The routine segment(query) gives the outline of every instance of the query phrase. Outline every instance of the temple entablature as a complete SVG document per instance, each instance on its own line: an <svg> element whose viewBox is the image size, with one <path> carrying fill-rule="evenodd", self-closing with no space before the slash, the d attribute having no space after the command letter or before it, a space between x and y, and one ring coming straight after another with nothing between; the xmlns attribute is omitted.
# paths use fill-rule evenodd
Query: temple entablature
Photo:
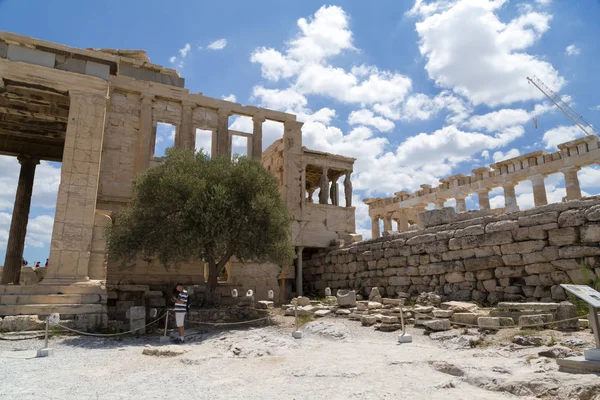
<svg viewBox="0 0 600 400"><path fill-rule="evenodd" d="M491 164L489 168L483 167L473 169L471 175L457 174L439 180L440 184L435 187L429 184L420 185L421 189L411 193L404 191L395 192L393 197L363 199L364 203L369 205L369 214L373 221L372 228L373 237L380 237L379 219L383 219L384 233L391 229L391 223L385 222L393 219L401 213L413 216L421 212L432 203L436 209L443 208L447 201L455 199L457 212L467 212L466 197L472 194L478 194L480 210L490 210L489 191L502 186L505 200L505 207L498 212L513 212L519 210L514 187L521 181L530 180L533 188L534 203L536 207L548 204L544 181L544 177L557 173L563 173L567 192L566 201L582 198L577 175L577 171L582 167L600 162L599 138L595 136L587 136L557 145L559 151L550 153L540 150ZM398 220L398 231L409 229L405 222ZM417 218L413 217L416 224Z"/></svg>

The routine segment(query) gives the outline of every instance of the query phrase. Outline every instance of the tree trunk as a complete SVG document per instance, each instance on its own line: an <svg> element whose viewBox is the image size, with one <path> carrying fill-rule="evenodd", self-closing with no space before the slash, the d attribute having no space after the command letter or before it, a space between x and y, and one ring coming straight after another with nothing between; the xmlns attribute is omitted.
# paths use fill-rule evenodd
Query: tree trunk
<svg viewBox="0 0 600 400"><path fill-rule="evenodd" d="M218 281L218 267L214 259L209 259L208 263L209 267L208 274L208 279L206 289L206 303L211 305L215 303L215 292L217 287Z"/></svg>

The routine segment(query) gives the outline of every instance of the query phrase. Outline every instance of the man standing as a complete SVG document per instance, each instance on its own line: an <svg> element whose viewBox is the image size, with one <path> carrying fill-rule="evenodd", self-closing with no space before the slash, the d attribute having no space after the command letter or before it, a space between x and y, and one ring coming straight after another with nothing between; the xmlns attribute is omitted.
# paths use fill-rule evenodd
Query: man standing
<svg viewBox="0 0 600 400"><path fill-rule="evenodd" d="M184 321L187 310L188 296L188 292L184 288L182 283L176 283L176 295L173 295L174 307L177 329L178 327L179 338L175 339L175 342L180 344L184 343Z"/></svg>

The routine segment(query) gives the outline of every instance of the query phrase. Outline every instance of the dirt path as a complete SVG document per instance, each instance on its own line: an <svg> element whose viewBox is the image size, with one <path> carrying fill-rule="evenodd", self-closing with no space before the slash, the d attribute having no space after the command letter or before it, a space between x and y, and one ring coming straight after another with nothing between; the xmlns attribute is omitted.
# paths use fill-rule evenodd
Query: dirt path
<svg viewBox="0 0 600 400"><path fill-rule="evenodd" d="M302 340L293 340L288 321L282 326L212 333L181 346L157 346L157 337L131 338L121 341L94 338L64 337L52 340L54 355L47 358L27 358L42 342L33 340L17 342L0 341L0 399L124 399L137 398L160 399L182 396L197 399L393 399L409 396L414 399L498 399L533 398L536 394L548 398L578 398L583 400L600 399L600 380L598 376L557 373L554 359L530 358L542 348L514 349L489 343L485 348L461 349L460 332L445 333L445 341L431 339L418 330L413 331L414 343L401 345L396 344L397 333L385 333L362 327L356 322L333 318L312 322L303 328L305 336ZM143 350L185 352L168 358L142 354Z"/></svg>

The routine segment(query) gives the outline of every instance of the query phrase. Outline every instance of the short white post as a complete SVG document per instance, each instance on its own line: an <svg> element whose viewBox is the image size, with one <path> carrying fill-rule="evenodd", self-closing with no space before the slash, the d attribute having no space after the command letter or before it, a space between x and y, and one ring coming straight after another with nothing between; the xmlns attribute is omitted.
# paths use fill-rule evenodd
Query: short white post
<svg viewBox="0 0 600 400"><path fill-rule="evenodd" d="M52 354L52 349L48 347L49 323L50 325L50 315L46 320L45 329L45 333L44 348L37 350L37 357L46 357Z"/></svg>
<svg viewBox="0 0 600 400"><path fill-rule="evenodd" d="M298 315L297 310L298 304L297 306L297 301L294 300L294 305L295 325L295 330L292 334L293 338L297 339L301 339L303 335L302 331L299 330L298 321Z"/></svg>
<svg viewBox="0 0 600 400"><path fill-rule="evenodd" d="M398 342L401 343L411 343L412 341L412 335L406 333L405 325L403 316L404 312L404 307L405 306L401 305L401 314L400 312L402 330L402 334L398 336Z"/></svg>

